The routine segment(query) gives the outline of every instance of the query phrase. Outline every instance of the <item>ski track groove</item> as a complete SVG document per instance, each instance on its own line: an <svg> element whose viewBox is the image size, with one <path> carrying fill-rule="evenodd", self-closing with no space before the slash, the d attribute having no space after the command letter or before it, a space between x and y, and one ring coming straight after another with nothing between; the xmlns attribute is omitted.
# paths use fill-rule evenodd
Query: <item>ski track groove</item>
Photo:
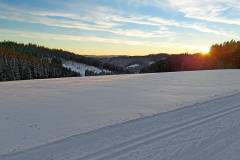
<svg viewBox="0 0 240 160"><path fill-rule="evenodd" d="M147 145L155 142L160 139L164 138L169 137L182 131L189 129L194 128L200 125L207 123L207 122L215 120L228 115L235 112L240 111L240 105L237 105L232 107L207 115L196 119L172 126L165 129L157 130L153 132L143 135L128 141L108 147L94 153L91 153L85 156L75 159L76 160L103 160L115 158L126 154L138 148L139 147Z"/></svg>

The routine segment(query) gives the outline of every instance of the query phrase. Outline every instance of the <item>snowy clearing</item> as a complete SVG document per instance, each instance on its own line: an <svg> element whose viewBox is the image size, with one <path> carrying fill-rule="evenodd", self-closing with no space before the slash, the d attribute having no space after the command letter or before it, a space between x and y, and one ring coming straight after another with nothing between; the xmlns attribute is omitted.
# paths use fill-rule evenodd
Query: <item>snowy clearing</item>
<svg viewBox="0 0 240 160"><path fill-rule="evenodd" d="M85 76L85 72L86 70L91 71L97 74L104 72L105 73L111 73L111 71L103 69L100 69L96 67L85 64L72 61L63 61L63 67L64 67L71 70L76 72L82 75L83 76Z"/></svg>
<svg viewBox="0 0 240 160"><path fill-rule="evenodd" d="M132 64L134 65L130 65L125 68L133 68L140 67L140 64Z"/></svg>
<svg viewBox="0 0 240 160"><path fill-rule="evenodd" d="M149 74L93 77L24 81L0 83L0 124L1 128L0 137L0 160L25 160L29 159L40 160L57 160L61 159L80 160L95 160L120 159L124 160L173 159L212 159L216 160L235 159L239 157L240 139L240 71L236 70L217 71L207 71Z"/></svg>

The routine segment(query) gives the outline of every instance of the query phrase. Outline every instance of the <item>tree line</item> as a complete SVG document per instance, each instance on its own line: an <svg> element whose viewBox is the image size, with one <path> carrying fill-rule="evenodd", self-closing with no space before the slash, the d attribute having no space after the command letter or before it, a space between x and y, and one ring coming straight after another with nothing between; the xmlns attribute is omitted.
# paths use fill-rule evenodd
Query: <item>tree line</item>
<svg viewBox="0 0 240 160"><path fill-rule="evenodd" d="M57 49L52 49L37 45L33 44L21 44L13 42L8 41L0 42L0 81L21 80L33 79L48 78L71 77L77 76L81 76L80 74L72 71L62 66L62 60L68 60L86 64L100 68L112 71L113 74L130 73L126 69L115 65L99 61L97 58L87 57L79 55L69 52ZM220 44L216 44L212 45L210 49L209 54L205 55L200 53L192 54L187 53L175 55L169 55L167 54L160 60L142 69L140 73L159 72L190 71L195 70L227 69L240 69L240 41L231 40ZM96 74L91 71L86 70L86 75L91 76Z"/></svg>
<svg viewBox="0 0 240 160"><path fill-rule="evenodd" d="M20 53L16 52L15 51L8 48L4 48L0 47L0 81L22 80L35 79L51 78L68 77L80 76L81 75L77 73L65 68L63 68L59 60L55 59L56 58L51 59L43 58L40 59L33 56L29 54Z"/></svg>
<svg viewBox="0 0 240 160"><path fill-rule="evenodd" d="M34 44L24 44L8 41L2 41L4 42L0 42L0 47L3 48L8 48L13 50L19 53L23 53L32 55L33 56L41 59L42 58L52 58L63 59L73 61L80 63L83 63L92 66L94 66L100 69L104 69L112 71L114 73L125 73L125 72L124 68L119 67L112 64L104 63L95 58L91 57L84 56L73 53L74 52L65 51L61 49L52 49Z"/></svg>
<svg viewBox="0 0 240 160"><path fill-rule="evenodd" d="M66 51L59 49L52 49L41 46L34 44L24 44L8 41L4 41L0 43L0 81L20 80L35 79L49 78L70 77L81 76L80 74L63 67L62 64L62 60L68 60L86 64L97 67L101 69L104 69L112 71L112 74L126 73L123 68L115 66L111 64L103 63L96 59L75 54L71 52ZM93 75L89 70L86 74Z"/></svg>
<svg viewBox="0 0 240 160"><path fill-rule="evenodd" d="M240 41L231 40L220 44L216 44L212 45L208 54L204 55L200 53L192 54L184 53L186 54L171 55L167 55L166 58L154 63L151 65L142 69L140 73L157 72L164 72L185 71L202 70L223 69L240 69Z"/></svg>

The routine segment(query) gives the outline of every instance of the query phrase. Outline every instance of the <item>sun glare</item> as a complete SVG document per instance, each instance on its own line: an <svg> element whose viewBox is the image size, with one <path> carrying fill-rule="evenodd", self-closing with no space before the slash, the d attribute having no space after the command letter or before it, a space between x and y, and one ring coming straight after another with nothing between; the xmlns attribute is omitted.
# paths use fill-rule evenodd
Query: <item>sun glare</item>
<svg viewBox="0 0 240 160"><path fill-rule="evenodd" d="M201 52L203 55L207 55L209 52L209 48L205 47L207 48L203 48L202 47Z"/></svg>

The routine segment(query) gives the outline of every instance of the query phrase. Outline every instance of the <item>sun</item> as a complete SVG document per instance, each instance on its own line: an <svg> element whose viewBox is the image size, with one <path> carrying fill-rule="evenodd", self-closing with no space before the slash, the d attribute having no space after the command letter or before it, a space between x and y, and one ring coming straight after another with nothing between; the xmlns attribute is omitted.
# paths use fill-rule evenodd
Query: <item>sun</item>
<svg viewBox="0 0 240 160"><path fill-rule="evenodd" d="M200 50L203 55L207 55L209 52L209 48L208 47L204 47L200 49Z"/></svg>

